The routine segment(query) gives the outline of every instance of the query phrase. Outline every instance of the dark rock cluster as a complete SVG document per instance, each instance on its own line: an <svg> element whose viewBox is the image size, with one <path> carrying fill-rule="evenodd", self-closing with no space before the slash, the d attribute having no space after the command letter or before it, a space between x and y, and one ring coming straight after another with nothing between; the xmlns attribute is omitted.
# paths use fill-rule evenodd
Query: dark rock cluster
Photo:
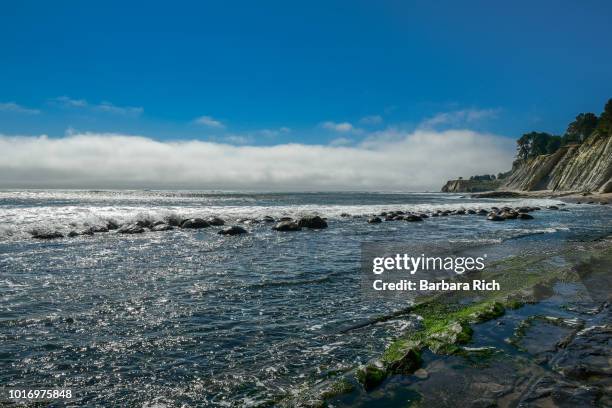
<svg viewBox="0 0 612 408"><path fill-rule="evenodd" d="M114 220L108 220L105 224L89 226L81 230L74 229L66 234L57 230L35 229L30 232L34 239L46 240L91 235L113 231L120 234L140 234L148 231L157 232L172 230L176 228L185 229L199 229L225 225L225 220L216 216L205 218L182 218L174 213L163 220L154 221L145 219L121 224ZM421 222L431 217L465 216L469 215L486 216L487 220L494 221L517 220L530 220L534 218L530 213L539 210L539 207L506 207L500 208L492 206L489 210L482 208L439 209L425 213L399 210L389 211L383 211L377 214L356 214L343 213L339 216L343 219L352 219L366 217L367 223L372 224L394 221ZM235 222L246 225L254 225L262 223L273 223L273 230L281 232L300 231L304 229L317 230L329 228L327 219L318 215L305 215L297 219L287 216L277 218L267 215L259 219L253 218L240 218ZM220 231L219 234L226 235L239 235L249 232L241 226L234 225ZM563 204L547 206L548 210L564 211Z"/></svg>

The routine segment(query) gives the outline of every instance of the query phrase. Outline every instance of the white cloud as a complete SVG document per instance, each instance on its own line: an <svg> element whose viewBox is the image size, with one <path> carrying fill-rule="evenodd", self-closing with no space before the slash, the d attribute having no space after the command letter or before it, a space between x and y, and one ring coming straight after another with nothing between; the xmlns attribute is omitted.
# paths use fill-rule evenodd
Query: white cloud
<svg viewBox="0 0 612 408"><path fill-rule="evenodd" d="M15 113L28 114L39 114L40 110L28 108L18 104L14 102L6 102L4 103L0 103L0 111L11 112Z"/></svg>
<svg viewBox="0 0 612 408"><path fill-rule="evenodd" d="M326 145L286 144L271 146L236 146L223 143L196 141L157 141L146 137L115 134L100 134L86 133L57 138L42 136L0 136L0 187L151 188L193 188L271 190L438 190L447 179L462 175L495 173L510 168L514 150L514 142L506 138L464 130L439 132L421 130L411 133L396 132L386 139L382 133L365 144L338 147Z"/></svg>
<svg viewBox="0 0 612 408"><path fill-rule="evenodd" d="M94 106L94 109L100 111L105 112L122 115L130 115L137 116L143 113L144 109L141 107L131 107L127 106L125 107L113 105L112 103L108 102L103 102L99 104Z"/></svg>
<svg viewBox="0 0 612 408"><path fill-rule="evenodd" d="M499 109L466 109L462 110L458 110L447 112L442 112L437 114L432 117L427 119L421 123L421 128L432 128L437 126L446 125L455 127L473 123L482 120L496 118L499 113Z"/></svg>
<svg viewBox="0 0 612 408"><path fill-rule="evenodd" d="M374 125L379 124L383 122L383 120L382 116L378 115L367 115L369 116L362 117L359 121L359 123L366 125Z"/></svg>
<svg viewBox="0 0 612 408"><path fill-rule="evenodd" d="M104 101L98 104L90 104L86 99L74 99L67 96L61 96L50 100L51 103L67 108L88 108L95 111L130 116L140 116L144 111L143 107L118 106L106 101Z"/></svg>
<svg viewBox="0 0 612 408"><path fill-rule="evenodd" d="M282 134L287 134L291 132L291 129L287 127L281 127L277 129L263 129L256 132L266 137L274 137L278 136Z"/></svg>
<svg viewBox="0 0 612 408"><path fill-rule="evenodd" d="M353 144L353 140L348 138L342 137L331 140L329 143L330 146L347 146Z"/></svg>
<svg viewBox="0 0 612 408"><path fill-rule="evenodd" d="M401 130L395 127L390 127L386 129L374 132L368 134L366 138L365 137L361 143L362 147L370 148L374 148L379 145L384 144L400 143L406 136L406 131Z"/></svg>
<svg viewBox="0 0 612 408"><path fill-rule="evenodd" d="M253 137L248 135L230 135L223 137L222 140L223 141L230 144L239 145L245 145L251 143L255 142L254 141Z"/></svg>
<svg viewBox="0 0 612 408"><path fill-rule="evenodd" d="M339 123L330 121L326 121L321 124L323 128L330 130L332 130L338 132L350 132L356 130L352 124L348 122L341 122Z"/></svg>
<svg viewBox="0 0 612 408"><path fill-rule="evenodd" d="M194 122L198 124L207 126L209 127L222 129L226 127L225 126L221 121L217 120L210 116L201 116L197 118L196 118Z"/></svg>
<svg viewBox="0 0 612 408"><path fill-rule="evenodd" d="M51 102L67 107L76 107L81 108L86 107L88 106L88 102L86 100L82 99L73 99L67 96L61 96L51 100Z"/></svg>

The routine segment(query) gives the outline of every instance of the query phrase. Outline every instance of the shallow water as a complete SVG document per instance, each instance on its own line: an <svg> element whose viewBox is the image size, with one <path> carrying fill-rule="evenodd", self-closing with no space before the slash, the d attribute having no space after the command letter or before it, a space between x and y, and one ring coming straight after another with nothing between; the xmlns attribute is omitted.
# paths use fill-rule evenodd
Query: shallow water
<svg viewBox="0 0 612 408"><path fill-rule="evenodd" d="M534 213L535 221L490 222L476 215L430 218L421 223L393 222L371 225L363 218L339 217L344 212L359 216L387 210L431 211L435 209L474 208L526 205L546 207L557 200L475 200L456 194L416 193L269 193L265 194L183 191L50 191L0 191L0 384L22 388L36 386L72 388L79 404L104 405L121 401L123 405L178 405L245 406L272 402L379 354L391 338L409 323L400 319L347 331L359 323L406 307L408 299L395 297L373 299L360 293L360 245L364 242L428 242L445 241L485 245L520 242L519 248L561 244L568 240L590 239L611 233L611 214L607 206L566 205L567 211L542 210ZM122 222L145 219L160 220L174 213L182 217L220 215L230 224L242 217L295 216L313 212L328 217L329 229L286 234L272 231L269 224L247 225L250 235L230 237L218 236L218 226L201 230L177 230L128 236L112 233L50 241L33 241L29 232L37 227L65 232L113 219Z"/></svg>

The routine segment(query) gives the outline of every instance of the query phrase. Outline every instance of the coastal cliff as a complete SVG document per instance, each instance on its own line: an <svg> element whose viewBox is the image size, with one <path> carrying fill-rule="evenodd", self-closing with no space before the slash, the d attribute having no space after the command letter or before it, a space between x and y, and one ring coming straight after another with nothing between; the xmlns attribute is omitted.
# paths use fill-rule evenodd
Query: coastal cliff
<svg viewBox="0 0 612 408"><path fill-rule="evenodd" d="M450 180L442 188L441 192L474 192L499 190L494 194L539 191L561 193L612 193L612 98L605 105L602 113L598 116L591 112L581 113L570 123L563 135L555 135L539 131L533 131L522 135L517 141L517 154L511 170L497 175L473 176L468 180Z"/></svg>
<svg viewBox="0 0 612 408"><path fill-rule="evenodd" d="M504 181L500 188L506 190L534 191L539 190L564 191L585 191L606 193L612 191L612 138L594 134L583 143L579 145L575 144L562 147L552 154L538 156L525 160L517 161L511 173Z"/></svg>
<svg viewBox="0 0 612 408"><path fill-rule="evenodd" d="M481 192L494 190L500 186L501 182L497 180L468 180L459 179L455 180L450 180L442 187L441 192Z"/></svg>
<svg viewBox="0 0 612 408"><path fill-rule="evenodd" d="M612 137L604 136L594 133L581 144L569 144L561 147L553 153L540 155L515 161L512 170L502 179L484 181L478 180L450 180L442 187L441 192L477 192L497 190L512 191L533 191L546 190L560 192L591 192L608 193L612 192Z"/></svg>

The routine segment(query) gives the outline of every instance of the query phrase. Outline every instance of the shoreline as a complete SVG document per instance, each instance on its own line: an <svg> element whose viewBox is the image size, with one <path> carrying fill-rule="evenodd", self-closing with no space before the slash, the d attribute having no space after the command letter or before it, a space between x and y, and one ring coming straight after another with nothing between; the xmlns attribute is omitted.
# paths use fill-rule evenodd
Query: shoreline
<svg viewBox="0 0 612 408"><path fill-rule="evenodd" d="M538 403L554 403L556 393L579 404L606 403L605 388L609 387L610 373L605 361L584 357L602 350L612 330L608 295L605 291L610 280L605 268L612 260L612 241L609 235L588 248L576 245L551 255L516 256L500 263L480 277L495 277L506 282L504 291L487 296L471 293L444 292L426 296L402 312L403 317L416 316L419 325L404 333L400 333L380 357L320 384L295 399L282 401L282 406L290 406L297 401L300 406L345 406L394 403L394 394L411 391L415 393L408 406L431 403L442 397L445 391L439 391L440 381L447 382L449 376L469 376L480 384L489 383L488 389L480 390L468 383L457 399L485 399L490 406L510 406L527 401ZM519 372L513 383L502 378L507 365ZM484 364L490 375L485 376L472 366L475 359L479 365ZM563 256L565 267L549 264L551 258ZM539 361L550 361L543 372ZM576 374L576 370L587 370L590 375ZM552 335L538 332L544 326ZM591 300L584 300L584 287ZM489 342L483 342L483 335L489 336ZM505 388L501 394L494 387ZM569 286L574 292L564 293Z"/></svg>
<svg viewBox="0 0 612 408"><path fill-rule="evenodd" d="M564 202L578 204L612 204L612 193L588 193L572 191L558 191L546 190L532 191L510 190L494 190L490 191L469 194L473 198L527 198L558 199Z"/></svg>
<svg viewBox="0 0 612 408"><path fill-rule="evenodd" d="M355 213L334 213L330 218L309 216L299 212L285 213L287 207L270 211L268 217L261 214L247 218L234 214L214 212L217 207L202 208L212 214L199 213L178 209L171 212L156 212L162 219L155 219L150 212L144 212L135 219L123 218L119 225L102 225L106 230L98 225L90 225L83 229L84 236L67 237L75 240L53 241L38 245L25 241L16 243L15 248L52 248L60 253L69 253L74 248L83 247L88 253L91 248L107 251L111 248L117 248L119 265L112 260L104 264L104 271L116 269L117 265L123 267L129 252L123 252L123 247L137 245L143 248L151 242L155 245L155 251L172 259L189 259L186 265L193 261L191 257L210 242L222 250L233 247L241 248L246 254L255 253L259 242L277 242L278 254L286 253L294 259L296 247L306 249L303 255L312 255L311 248L326 251L334 241L341 249L343 244L334 238L348 234L361 241L371 234L388 240L400 242L416 233L427 234L438 234L440 230L449 231L449 237L470 239L470 245L496 247L491 249L497 252L500 243L507 242L510 247L522 246L520 240L514 242L514 238L532 234L544 234L559 232L551 225L568 216L569 227L576 223L580 225L587 219L579 219L578 214L587 213L602 214L604 223L608 218L608 207L586 207L575 213L568 209L557 200L502 199L496 200L470 200L467 196L457 204L454 200L439 200L433 205L414 202L383 204L373 203ZM315 392L319 396L324 395L334 400L334 407L362 406L380 393L392 396L396 392L385 390L398 382L409 383L406 387L402 386L400 391L411 390L413 384L429 384L426 379L421 377L438 378L431 367L448 359L461 359L464 354L472 356L487 352L477 341L482 325L495 324L504 316L512 316L516 310L528 310L533 304L525 302L524 308L512 299L494 299L485 294L486 298L475 301L469 308L457 307L461 302L442 303L438 301L442 296L417 309L404 303L393 309L383 308L372 313L362 314L348 327L338 327L342 334L331 333L334 323L325 319L299 322L307 324L299 335L292 333L286 337L306 343L312 370L323 370L297 384L280 376L271 380L264 379L264 384L286 384ZM294 397L299 388L288 388L289 392L263 392L254 387L248 392L255 393L262 406L296 406L293 402L284 400ZM282 280L282 286L298 284L295 288L309 288L313 283L334 282L337 278L321 268L321 275L296 276L296 280ZM286 289L275 290L277 283L268 276L263 281L245 286L244 293L256 292L262 288L271 295L266 298L284 301ZM405 343L399 342L388 352L384 353L384 347L391 346L389 342L393 339L401 341L406 332L406 327L418 333L418 338L408 338L422 343L416 349L404 349ZM206 270L241 270L243 262L230 262ZM479 236L473 229L477 225L485 227L482 231L490 231L483 237L492 237L497 239L473 240ZM304 232L294 234L295 227L280 230L278 224L286 222L296 224ZM234 392L251 386L247 381L229 384ZM59 227L80 232L82 227L70 224L67 219ZM490 222L487 218L493 212L501 218L507 219L506 223ZM227 373L210 361L211 370L215 369L215 375L223 378ZM303 358L289 350L282 350L282 356L294 359ZM69 330L80 324L81 319L70 316ZM330 339L349 339L346 346L334 345ZM359 344L368 341L368 349L359 349L359 355L348 350L357 350ZM325 352L319 353L330 345L338 349L327 357ZM124 224L132 227L122 236L118 231ZM175 253L163 248L177 248L179 244L186 250ZM342 402L336 404L336 399L345 402L344 398L357 398L354 404ZM372 366L365 365L363 370L357 371L357 364L371 361ZM321 323L326 321L326 329L314 328L313 323ZM101 268L91 269L98 271L90 276L106 276ZM532 243L548 243L547 239L538 236ZM198 273L196 281L206 281L206 274ZM130 233L139 234L144 232L143 239L131 238ZM280 316L290 323L296 314ZM309 267L309 261L304 269L316 274L320 271ZM432 352L431 347L448 353L439 355ZM345 269L342 265L337 269L328 268L334 273ZM134 264L132 270L139 271L142 264ZM138 299L139 289L129 290ZM256 319L244 322L247 329ZM476 325L472 325L472 315L480 322ZM405 402L396 404L381 406L407 406ZM243 238L230 238L225 235L242 235ZM422 205L431 206L428 210L419 210ZM271 359L263 361L268 365L277 361ZM290 242L309 243L309 245L294 245ZM151 233L159 231L169 231L164 235ZM314 210L306 203L302 203L303 208ZM453 368L448 368L443 373L454 373ZM211 393L218 392L212 387L205 391ZM505 283L504 288L512 288L514 284ZM331 359L346 354L350 356L339 359ZM99 241L92 239L91 234L100 237ZM152 275L151 281L157 287L157 282ZM344 369L355 369L347 375ZM151 311L151 305L146 301L142 301L147 306ZM496 342L497 348L501 349L502 342ZM481 276L495 280L497 276ZM241 373L243 369L238 369L230 373ZM424 320L410 317L417 314ZM236 223L242 225L242 229L238 231ZM515 231L511 234L505 235L505 231ZM60 238L50 234L49 239ZM525 282L520 281L515 284L522 286ZM320 299L324 300L329 296L321 295ZM366 303L355 302L356 307ZM393 316L389 310L398 310ZM310 229L329 230L315 232ZM64 327L59 323L54 323L59 328ZM540 194L535 197L549 198ZM356 376L357 372L361 378L361 383ZM249 369L260 365L254 363ZM308 386L303 381L312 381ZM530 212L534 218L526 217ZM109 277L118 276L110 272ZM346 257L353 260L353 254ZM268 259L262 259L262 266ZM203 298L211 295L203 293ZM427 296L437 296L430 292ZM223 395L236 395L229 392ZM329 229L324 227L329 222ZM160 261L159 266L166 265ZM299 406L310 406L306 403Z"/></svg>

